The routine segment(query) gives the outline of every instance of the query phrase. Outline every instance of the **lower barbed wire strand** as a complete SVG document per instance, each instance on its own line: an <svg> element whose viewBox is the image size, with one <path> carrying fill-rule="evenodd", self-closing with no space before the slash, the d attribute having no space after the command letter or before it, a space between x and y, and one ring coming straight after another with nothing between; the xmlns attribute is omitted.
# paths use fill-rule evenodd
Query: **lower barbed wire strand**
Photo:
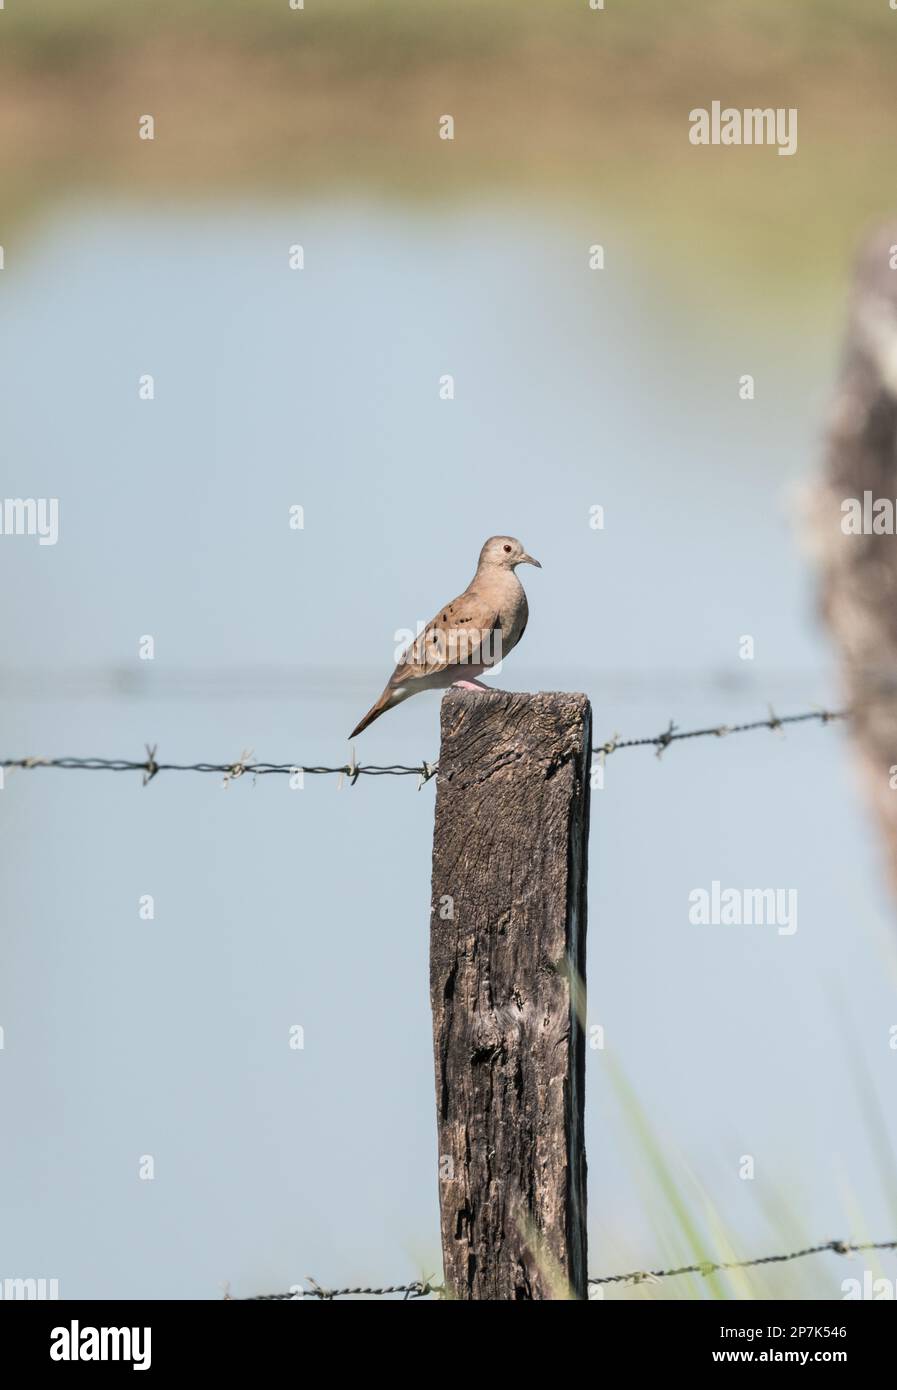
<svg viewBox="0 0 897 1390"><path fill-rule="evenodd" d="M589 1285L604 1285L616 1283L634 1283L656 1281L665 1278L694 1274L705 1276L714 1273L755 1267L769 1264L786 1262L826 1252L848 1255L857 1252L876 1250L897 1250L897 1240L855 1243L838 1240L832 1240L791 1252L772 1254L743 1260L717 1262L711 1261L664 1270L650 1271L636 1271L620 1274L590 1277L587 1281Z"/></svg>
<svg viewBox="0 0 897 1390"><path fill-rule="evenodd" d="M253 1296L243 1301L298 1301L304 1298L316 1298L322 1301L328 1301L339 1297L362 1296L386 1296L394 1294L403 1294L405 1298L426 1297L432 1294L440 1295L443 1291L443 1286L435 1285L427 1281L401 1285L390 1285L378 1287L350 1287L335 1289L326 1289L315 1284L312 1288L299 1290L293 1293L279 1293Z"/></svg>
<svg viewBox="0 0 897 1390"><path fill-rule="evenodd" d="M897 1239L880 1241L852 1242L840 1240L831 1240L797 1250L732 1261L710 1261L673 1268L649 1271L636 1271L588 1278L587 1285L636 1284L695 1274L705 1277L711 1274L786 1262L823 1253L834 1253L845 1256L868 1251L897 1251ZM244 1301L297 1301L304 1298L330 1299L353 1296L383 1296L400 1293L407 1298L445 1295L445 1286L432 1283L429 1279L402 1285L329 1289L322 1287L309 1278L310 1288L293 1292L251 1296Z"/></svg>

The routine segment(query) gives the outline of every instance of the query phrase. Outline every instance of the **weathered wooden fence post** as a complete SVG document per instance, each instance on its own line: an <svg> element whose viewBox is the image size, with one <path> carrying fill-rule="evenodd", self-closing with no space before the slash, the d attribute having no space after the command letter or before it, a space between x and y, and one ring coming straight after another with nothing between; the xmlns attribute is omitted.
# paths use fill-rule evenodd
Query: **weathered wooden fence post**
<svg viewBox="0 0 897 1390"><path fill-rule="evenodd" d="M435 1055L441 1225L446 1287L458 1299L524 1300L586 1297L586 1165L583 1132L587 843L589 812L591 709L584 694L449 691L443 699L433 858L430 979Z"/></svg>

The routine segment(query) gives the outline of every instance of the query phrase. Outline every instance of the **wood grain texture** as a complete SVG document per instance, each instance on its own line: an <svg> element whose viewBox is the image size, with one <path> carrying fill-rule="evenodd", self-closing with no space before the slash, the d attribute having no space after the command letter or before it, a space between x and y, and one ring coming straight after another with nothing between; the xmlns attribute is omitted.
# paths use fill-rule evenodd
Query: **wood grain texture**
<svg viewBox="0 0 897 1390"><path fill-rule="evenodd" d="M457 1299L521 1300L586 1297L586 1165L583 1134L586 893L591 709L582 694L450 691L443 698L433 857L430 978L434 1033L441 1221L446 1286Z"/></svg>

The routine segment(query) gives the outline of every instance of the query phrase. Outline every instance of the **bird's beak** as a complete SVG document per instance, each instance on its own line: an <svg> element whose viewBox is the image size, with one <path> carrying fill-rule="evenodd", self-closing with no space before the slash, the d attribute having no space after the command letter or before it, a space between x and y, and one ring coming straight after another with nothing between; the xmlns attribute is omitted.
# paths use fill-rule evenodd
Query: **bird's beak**
<svg viewBox="0 0 897 1390"><path fill-rule="evenodd" d="M521 561L523 563L528 563L537 568L542 568L541 563L537 560L528 554L524 554Z"/></svg>

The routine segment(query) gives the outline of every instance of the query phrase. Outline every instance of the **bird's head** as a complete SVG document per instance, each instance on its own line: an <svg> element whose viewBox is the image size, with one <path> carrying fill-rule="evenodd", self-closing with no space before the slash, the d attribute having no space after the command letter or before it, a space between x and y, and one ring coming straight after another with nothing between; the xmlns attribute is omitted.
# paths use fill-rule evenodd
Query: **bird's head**
<svg viewBox="0 0 897 1390"><path fill-rule="evenodd" d="M530 564L541 569L541 563L528 554L519 540L509 536L493 536L486 541L482 548L479 559L479 567L499 568L513 571L518 564Z"/></svg>

